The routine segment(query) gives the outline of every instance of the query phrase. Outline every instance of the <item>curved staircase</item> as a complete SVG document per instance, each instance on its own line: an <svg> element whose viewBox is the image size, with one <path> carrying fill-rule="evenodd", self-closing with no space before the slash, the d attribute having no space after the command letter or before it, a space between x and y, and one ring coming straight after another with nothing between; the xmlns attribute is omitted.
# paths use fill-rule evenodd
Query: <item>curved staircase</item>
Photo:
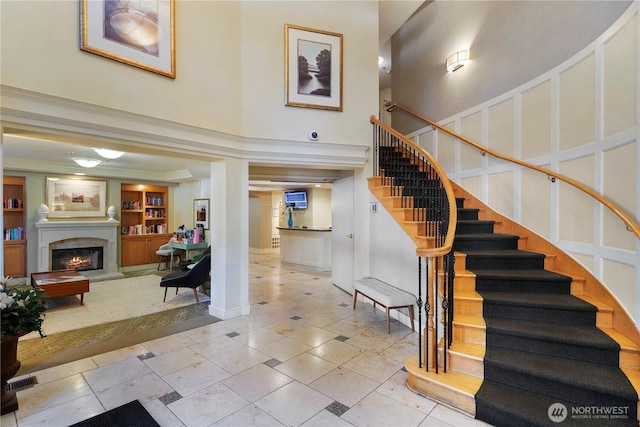
<svg viewBox="0 0 640 427"><path fill-rule="evenodd" d="M454 242L455 267L452 344L447 350L448 368L437 373L418 367L418 356L407 360L408 385L412 390L450 405L494 425L555 425L564 416L563 425L638 425L638 392L640 385L640 336L634 323L602 284L570 257L540 237L491 210L461 188L454 185L458 200L457 232ZM369 188L416 243L423 243L425 238L407 219L396 198L390 194L377 176L369 179ZM444 344L439 342L439 353L444 352Z"/></svg>

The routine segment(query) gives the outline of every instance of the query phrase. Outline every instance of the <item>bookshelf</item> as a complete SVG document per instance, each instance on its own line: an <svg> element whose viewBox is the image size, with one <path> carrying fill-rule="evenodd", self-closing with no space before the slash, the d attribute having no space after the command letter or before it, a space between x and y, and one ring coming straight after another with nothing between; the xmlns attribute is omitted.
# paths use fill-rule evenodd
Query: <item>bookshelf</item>
<svg viewBox="0 0 640 427"><path fill-rule="evenodd" d="M3 183L4 251L4 275L15 277L26 277L26 245L27 247L25 224L26 226L25 185L26 181L24 177L10 176L3 176Z"/></svg>
<svg viewBox="0 0 640 427"><path fill-rule="evenodd" d="M139 184L121 184L121 231L122 253L122 266L145 264L157 262L157 256L155 252L161 244L167 243L171 236L168 229L169 217L169 199L168 186L155 186Z"/></svg>

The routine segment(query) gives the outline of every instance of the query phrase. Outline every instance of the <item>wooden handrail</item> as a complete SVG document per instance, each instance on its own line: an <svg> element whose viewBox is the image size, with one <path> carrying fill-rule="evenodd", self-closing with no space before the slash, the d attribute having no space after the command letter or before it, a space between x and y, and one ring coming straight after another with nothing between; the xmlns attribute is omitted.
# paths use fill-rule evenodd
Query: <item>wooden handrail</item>
<svg viewBox="0 0 640 427"><path fill-rule="evenodd" d="M387 111L391 111L395 109L404 111L413 116L475 148L478 149L483 156L488 154L496 158L534 170L538 171L552 178L553 183L557 179L569 184L590 196L605 206L620 218L626 226L628 230L634 233L636 238L640 239L640 226L617 206L613 203L595 191L570 178L547 169L507 156L503 155L485 147L436 123L417 113L395 103L392 103L385 106Z"/></svg>
<svg viewBox="0 0 640 427"><path fill-rule="evenodd" d="M416 248L416 252L417 256L426 257L434 257L443 256L451 252L455 235L457 216L456 200L452 185L445 172L439 164L428 152L400 133L379 120L374 115L370 115L370 122L378 126L400 140L404 143L420 153L429 161L431 165L442 179L443 187L446 193L449 206L449 222L444 244L440 247L436 248Z"/></svg>

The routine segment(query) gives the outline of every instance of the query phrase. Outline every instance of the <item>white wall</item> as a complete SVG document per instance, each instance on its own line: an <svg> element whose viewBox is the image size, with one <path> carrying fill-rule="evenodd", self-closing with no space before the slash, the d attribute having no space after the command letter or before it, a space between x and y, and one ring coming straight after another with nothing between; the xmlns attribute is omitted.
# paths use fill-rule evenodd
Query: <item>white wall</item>
<svg viewBox="0 0 640 427"><path fill-rule="evenodd" d="M565 62L511 91L442 120L441 124L485 146L567 176L603 195L634 219L640 217L640 176L637 171L640 160L638 61L640 57L638 3L634 3L619 20L593 42ZM546 176L480 154L427 126L409 135L434 154L449 176L496 210L530 228L573 256L606 285L639 324L640 319L640 243L617 216L574 187L560 182L552 183ZM452 80L475 71L465 66L451 76Z"/></svg>
<svg viewBox="0 0 640 427"><path fill-rule="evenodd" d="M629 1L432 1L415 14L392 36L392 84L394 100L436 121L458 113L515 88L546 72L574 55L602 34L630 5ZM466 67L454 73L446 73L445 59L457 50L469 48L470 60ZM407 134L423 126L409 117L394 115L393 126Z"/></svg>

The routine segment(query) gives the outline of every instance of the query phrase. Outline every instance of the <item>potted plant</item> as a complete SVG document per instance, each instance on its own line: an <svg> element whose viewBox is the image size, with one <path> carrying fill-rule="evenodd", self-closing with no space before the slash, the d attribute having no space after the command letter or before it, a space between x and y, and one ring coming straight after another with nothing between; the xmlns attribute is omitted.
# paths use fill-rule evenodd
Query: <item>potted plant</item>
<svg viewBox="0 0 640 427"><path fill-rule="evenodd" d="M45 336L42 329L46 308L44 303L45 295L40 289L27 287L21 288L16 287L8 288L9 277L0 278L0 305L1 317L0 321L1 367L1 413L4 414L19 409L15 392L7 392L7 381L17 373L20 367L20 363L17 359L17 347L19 337L35 331L39 333L41 337Z"/></svg>

